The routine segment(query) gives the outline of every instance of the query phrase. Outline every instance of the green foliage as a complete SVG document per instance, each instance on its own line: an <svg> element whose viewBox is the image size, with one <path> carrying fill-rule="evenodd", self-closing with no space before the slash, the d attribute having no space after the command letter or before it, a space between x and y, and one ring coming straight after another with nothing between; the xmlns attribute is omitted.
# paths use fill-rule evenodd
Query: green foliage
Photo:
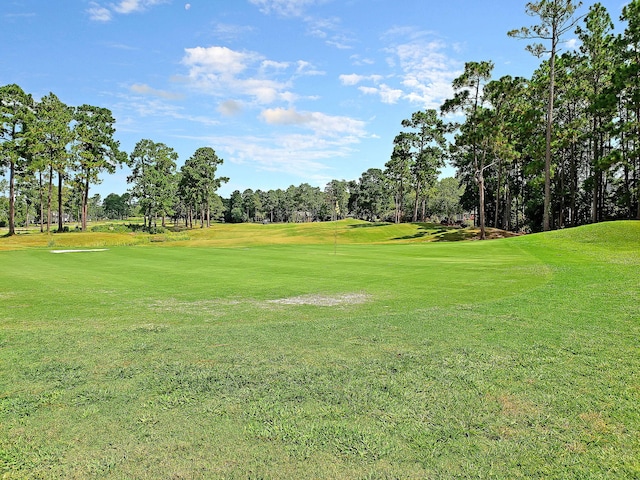
<svg viewBox="0 0 640 480"><path fill-rule="evenodd" d="M86 230L88 217L89 185L98 181L98 174L103 171L114 173L117 167L126 162L126 153L119 151L119 142L114 139L115 130L114 125L115 121L110 110L105 108L88 105L82 105L76 109L74 117L75 122L75 141L73 147L78 173L75 180L81 187L82 223L82 231Z"/></svg>
<svg viewBox="0 0 640 480"><path fill-rule="evenodd" d="M131 197L129 193L125 193L121 195L111 193L104 198L102 205L105 215L110 219L124 219L128 217L131 211L130 200L131 202Z"/></svg>
<svg viewBox="0 0 640 480"><path fill-rule="evenodd" d="M16 83L0 87L0 170L9 169L9 210L8 215L9 235L15 234L16 198L16 180L19 179L25 167L25 162L28 157L27 131L33 117L33 98L27 94Z"/></svg>
<svg viewBox="0 0 640 480"><path fill-rule="evenodd" d="M103 224L92 226L90 230L92 232L117 233L124 233L135 232L139 226L134 224L126 224L106 223L108 224Z"/></svg>
<svg viewBox="0 0 640 480"><path fill-rule="evenodd" d="M389 206L392 201L390 193L383 170L372 168L364 172L360 178L357 192L356 205L357 210L361 217L370 221L376 221L382 219L386 219L390 210Z"/></svg>
<svg viewBox="0 0 640 480"><path fill-rule="evenodd" d="M455 178L448 177L442 179L433 187L428 204L430 213L436 215L450 219L454 218L458 214L462 213L460 201L464 189Z"/></svg>
<svg viewBox="0 0 640 480"><path fill-rule="evenodd" d="M178 188L178 192L182 202L186 208L188 218L192 217L194 212L199 212L201 217L201 227L205 224L209 227L213 210L213 218L218 218L222 213L220 206L220 200L215 193L222 183L226 183L229 179L225 177L216 177L217 169L223 162L211 147L204 147L198 149L185 163L181 170L181 175Z"/></svg>
<svg viewBox="0 0 640 480"><path fill-rule="evenodd" d="M145 222L149 229L156 228L156 218L160 215L163 219L163 227L165 217L172 213L171 208L174 203L177 190L177 184L175 176L176 162L179 155L171 148L162 143L156 143L147 139L138 142L130 156L129 162L132 173L126 180L134 185L131 191L132 197L138 200L139 206L144 216Z"/></svg>

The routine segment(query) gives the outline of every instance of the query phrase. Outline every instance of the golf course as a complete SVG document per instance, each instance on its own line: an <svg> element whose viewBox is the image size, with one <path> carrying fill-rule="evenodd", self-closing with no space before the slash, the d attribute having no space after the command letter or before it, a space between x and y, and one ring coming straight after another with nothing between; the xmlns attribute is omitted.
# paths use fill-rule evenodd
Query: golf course
<svg viewBox="0 0 640 480"><path fill-rule="evenodd" d="M268 478L395 479L486 478L605 479L640 478L640 221L608 222L543 233L474 242L472 231L429 224L391 224L346 220L300 224L225 224L153 235L129 232L115 224L84 233L42 234L34 231L0 239L0 479L249 479Z"/></svg>

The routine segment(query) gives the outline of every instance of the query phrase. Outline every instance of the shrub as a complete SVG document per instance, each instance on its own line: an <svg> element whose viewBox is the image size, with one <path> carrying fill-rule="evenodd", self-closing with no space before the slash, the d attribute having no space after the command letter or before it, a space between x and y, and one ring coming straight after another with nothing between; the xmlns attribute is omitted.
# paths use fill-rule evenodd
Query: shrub
<svg viewBox="0 0 640 480"><path fill-rule="evenodd" d="M127 233L131 232L131 228L124 224L107 224L105 225L98 225L91 228L92 233L93 232L118 233Z"/></svg>

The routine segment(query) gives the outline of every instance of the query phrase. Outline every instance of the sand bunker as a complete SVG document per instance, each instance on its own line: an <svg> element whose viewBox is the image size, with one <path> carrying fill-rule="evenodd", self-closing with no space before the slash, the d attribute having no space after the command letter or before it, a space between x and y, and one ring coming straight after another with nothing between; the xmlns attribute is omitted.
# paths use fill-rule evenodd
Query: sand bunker
<svg viewBox="0 0 640 480"><path fill-rule="evenodd" d="M92 252L99 252L106 251L109 249L72 249L68 250L51 250L51 253L58 254L67 253L71 253Z"/></svg>

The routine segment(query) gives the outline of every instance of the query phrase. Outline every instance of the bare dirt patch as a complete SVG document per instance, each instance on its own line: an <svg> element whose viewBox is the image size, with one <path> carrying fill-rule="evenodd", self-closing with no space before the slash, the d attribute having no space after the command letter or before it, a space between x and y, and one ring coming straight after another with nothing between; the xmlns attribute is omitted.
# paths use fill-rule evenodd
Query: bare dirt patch
<svg viewBox="0 0 640 480"><path fill-rule="evenodd" d="M95 252L101 252L109 250L107 249L70 249L66 250L51 250L51 253L57 254L70 253L74 253Z"/></svg>
<svg viewBox="0 0 640 480"><path fill-rule="evenodd" d="M363 293L350 293L346 294L326 295L314 294L310 294L293 297L271 300L266 303L284 305L308 305L328 307L361 304L365 303L371 299L371 296Z"/></svg>
<svg viewBox="0 0 640 480"><path fill-rule="evenodd" d="M229 309L246 308L273 308L277 305L290 306L297 306L308 305L322 307L344 307L361 304L371 301L372 296L364 293L346 293L333 295L317 294L308 294L292 297L269 300L245 299L219 299L188 301L183 301L173 298L158 299L145 304L150 308L157 311L172 312L179 312L184 314L203 315L218 317L228 313Z"/></svg>

